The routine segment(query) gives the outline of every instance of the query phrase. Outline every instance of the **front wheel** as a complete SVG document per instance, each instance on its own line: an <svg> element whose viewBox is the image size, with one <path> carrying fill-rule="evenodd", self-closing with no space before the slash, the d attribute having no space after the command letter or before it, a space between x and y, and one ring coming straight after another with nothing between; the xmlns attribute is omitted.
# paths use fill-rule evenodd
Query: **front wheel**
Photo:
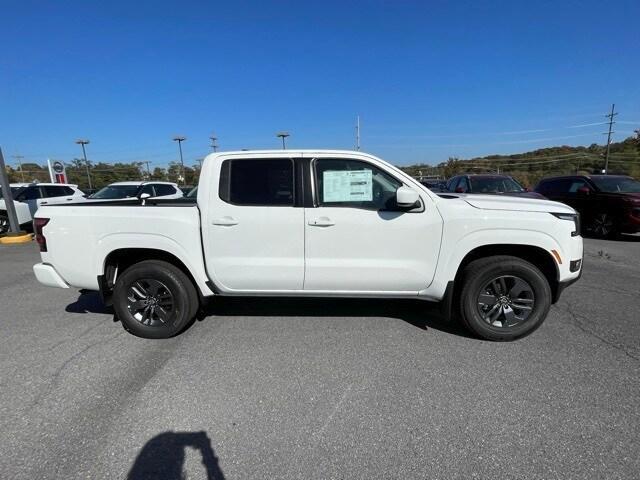
<svg viewBox="0 0 640 480"><path fill-rule="evenodd" d="M198 297L194 285L184 272L172 264L157 260L146 260L129 267L116 281L113 294L113 304L115 312L126 330L139 337L155 339L168 338L180 333L193 319L198 308Z"/></svg>
<svg viewBox="0 0 640 480"><path fill-rule="evenodd" d="M460 313L464 324L474 333L484 339L496 341L507 341L526 336L538 328L544 321L550 308L552 296L548 281L539 269L532 264L519 258L510 256L493 256L473 261L465 268L462 279L463 283L460 301Z"/></svg>

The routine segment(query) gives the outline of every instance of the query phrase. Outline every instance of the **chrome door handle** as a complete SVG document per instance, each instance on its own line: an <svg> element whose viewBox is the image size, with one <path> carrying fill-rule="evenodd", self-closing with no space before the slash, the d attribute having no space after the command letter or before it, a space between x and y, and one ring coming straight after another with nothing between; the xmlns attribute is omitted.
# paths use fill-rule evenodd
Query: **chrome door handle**
<svg viewBox="0 0 640 480"><path fill-rule="evenodd" d="M335 225L335 223L331 221L331 219L327 217L320 217L315 219L309 220L308 225L313 226L323 227L327 227Z"/></svg>
<svg viewBox="0 0 640 480"><path fill-rule="evenodd" d="M228 216L223 216L225 217L218 218L213 220L212 223L213 225L224 226L233 226L238 224L239 222L232 217Z"/></svg>

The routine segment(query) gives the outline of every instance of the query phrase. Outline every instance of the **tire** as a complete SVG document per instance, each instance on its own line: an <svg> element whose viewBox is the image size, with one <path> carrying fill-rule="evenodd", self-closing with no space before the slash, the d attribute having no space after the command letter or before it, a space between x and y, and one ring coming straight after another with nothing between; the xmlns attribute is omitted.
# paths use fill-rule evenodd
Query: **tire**
<svg viewBox="0 0 640 480"><path fill-rule="evenodd" d="M167 262L156 260L145 260L131 266L117 279L113 293L113 307L124 328L131 333L139 337L151 339L169 338L178 334L190 325L199 307L199 298L192 282L184 272L177 267Z"/></svg>
<svg viewBox="0 0 640 480"><path fill-rule="evenodd" d="M492 256L473 261L465 268L462 278L462 286L459 307L460 315L463 323L472 333L484 339L494 341L509 341L529 335L543 323L551 307L552 295L548 280L540 270L531 263L513 256Z"/></svg>
<svg viewBox="0 0 640 480"><path fill-rule="evenodd" d="M8 233L10 229L10 226L8 217L4 215L0 215L0 235Z"/></svg>
<svg viewBox="0 0 640 480"><path fill-rule="evenodd" d="M594 236L598 238L614 238L616 235L616 227L615 222L611 215L603 212L594 215L594 216L590 224L589 229Z"/></svg>

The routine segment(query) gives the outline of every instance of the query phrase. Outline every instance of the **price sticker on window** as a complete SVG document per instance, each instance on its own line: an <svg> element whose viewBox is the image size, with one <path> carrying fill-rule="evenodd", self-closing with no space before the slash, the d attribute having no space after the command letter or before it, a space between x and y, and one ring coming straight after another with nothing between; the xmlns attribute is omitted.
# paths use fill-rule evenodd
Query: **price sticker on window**
<svg viewBox="0 0 640 480"><path fill-rule="evenodd" d="M372 201L373 196L372 175L372 170L358 170L354 171L323 171L323 202L347 202Z"/></svg>

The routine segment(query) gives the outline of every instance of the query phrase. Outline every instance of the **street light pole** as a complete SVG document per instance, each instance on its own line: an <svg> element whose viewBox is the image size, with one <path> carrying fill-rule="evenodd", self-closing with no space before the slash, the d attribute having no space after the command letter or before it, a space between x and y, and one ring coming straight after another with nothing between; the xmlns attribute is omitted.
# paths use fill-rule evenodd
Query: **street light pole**
<svg viewBox="0 0 640 480"><path fill-rule="evenodd" d="M217 140L217 136L216 138L215 133L213 133L212 136L209 137L212 143L211 144L212 150L213 148L214 153L217 152L218 146L216 142Z"/></svg>
<svg viewBox="0 0 640 480"><path fill-rule="evenodd" d="M281 138L282 140L282 146L283 150L286 149L285 137L286 138L290 136L290 134L289 133L285 131L281 131L276 134L276 136Z"/></svg>
<svg viewBox="0 0 640 480"><path fill-rule="evenodd" d="M79 144L80 144L82 148L83 154L86 170L88 182L89 190L92 190L92 185L89 167L86 154L85 145L90 143L89 140L85 139L79 139L74 143Z"/></svg>
<svg viewBox="0 0 640 480"><path fill-rule="evenodd" d="M181 167L181 173L180 177L182 178L182 183L184 186L185 180L184 169L183 154L181 146L181 143L186 140L186 136L174 136L173 140L178 142L179 148L180 159Z"/></svg>

